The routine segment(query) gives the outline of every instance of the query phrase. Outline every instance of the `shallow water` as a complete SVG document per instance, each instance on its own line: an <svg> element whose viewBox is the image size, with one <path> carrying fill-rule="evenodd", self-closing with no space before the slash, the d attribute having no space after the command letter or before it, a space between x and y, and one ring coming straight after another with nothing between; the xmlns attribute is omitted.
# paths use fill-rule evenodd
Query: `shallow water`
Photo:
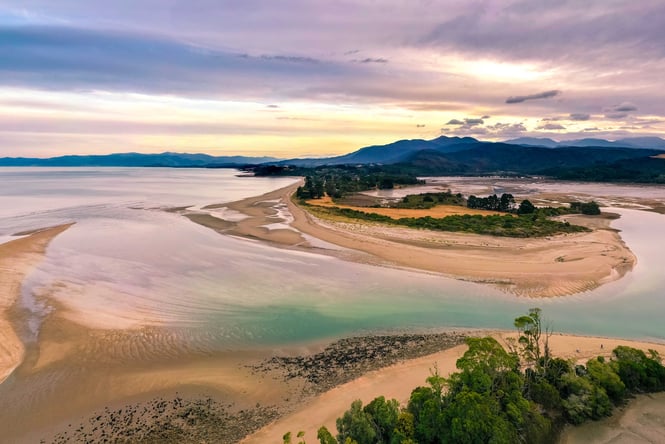
<svg viewBox="0 0 665 444"><path fill-rule="evenodd" d="M351 263L325 256L270 247L262 243L223 236L179 216L154 208L227 202L259 194L293 183L294 179L238 178L232 170L121 169L0 169L0 181L11 184L0 191L0 236L28 229L74 221L78 222L51 243L44 261L24 282L22 303L33 311L32 330L25 333L27 341L36 334L41 317L49 308L47 295L70 308L72 318L92 327L113 329L160 325L174 332L179 341L209 350L232 349L266 345L283 345L366 332L412 329L511 328L513 318L533 306L540 306L556 331L665 341L661 321L665 315L665 276L660 259L665 233L665 216L633 210L617 210L623 217L614 223L638 258L638 267L621 280L577 296L544 300L518 298L480 284L464 282L429 274Z"/></svg>

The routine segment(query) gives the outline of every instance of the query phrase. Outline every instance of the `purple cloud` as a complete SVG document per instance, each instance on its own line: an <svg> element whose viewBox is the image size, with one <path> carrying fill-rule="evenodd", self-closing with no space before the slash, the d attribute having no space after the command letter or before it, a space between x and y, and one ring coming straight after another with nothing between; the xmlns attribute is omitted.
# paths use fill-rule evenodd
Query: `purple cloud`
<svg viewBox="0 0 665 444"><path fill-rule="evenodd" d="M628 117L630 112L636 111L639 109L635 105L629 102L624 102L620 104L608 107L603 110L606 118L613 119L622 119Z"/></svg>
<svg viewBox="0 0 665 444"><path fill-rule="evenodd" d="M561 91L557 90L550 90L544 92L530 95L518 96L511 96L506 99L505 103L510 104L521 103L530 100L545 99L554 97L561 94Z"/></svg>
<svg viewBox="0 0 665 444"><path fill-rule="evenodd" d="M549 130L547 131L554 130L564 130L566 129L563 125L559 124L551 123L547 123L536 128L539 130Z"/></svg>

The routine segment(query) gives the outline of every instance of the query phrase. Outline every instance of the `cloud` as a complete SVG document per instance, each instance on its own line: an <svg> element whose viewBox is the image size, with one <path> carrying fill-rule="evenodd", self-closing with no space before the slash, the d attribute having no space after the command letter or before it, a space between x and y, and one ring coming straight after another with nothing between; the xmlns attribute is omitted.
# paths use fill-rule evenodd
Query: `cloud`
<svg viewBox="0 0 665 444"><path fill-rule="evenodd" d="M505 103L510 104L521 103L530 100L545 99L554 97L561 94L561 90L550 90L543 92L539 93L530 95L518 96L514 96L508 97L505 101Z"/></svg>
<svg viewBox="0 0 665 444"><path fill-rule="evenodd" d="M638 110L637 106L629 102L623 102L623 103L604 108L603 111L607 113L627 113Z"/></svg>
<svg viewBox="0 0 665 444"><path fill-rule="evenodd" d="M513 137L521 134L527 131L527 129L524 124L520 122L521 123L497 123L486 127L491 133L494 137Z"/></svg>
<svg viewBox="0 0 665 444"><path fill-rule="evenodd" d="M295 56L273 55L264 55L266 54L258 56L262 59L267 60L284 62L293 63L320 63L320 60L308 57ZM248 57L247 55L243 55L244 57Z"/></svg>
<svg viewBox="0 0 665 444"><path fill-rule="evenodd" d="M418 42L422 45L433 46L442 50L454 50L459 53L474 54L478 57L496 58L514 60L537 60L581 63L590 66L616 66L616 60L622 60L622 66L630 66L629 60L641 63L645 60L662 58L665 54L665 37L662 31L665 3L658 0L645 0L639 4L632 4L626 1L586 0L583 9L579 8L578 3L570 0L513 0L500 2L496 1L460 2L450 6L450 14L425 33Z"/></svg>
<svg viewBox="0 0 665 444"><path fill-rule="evenodd" d="M510 138L518 136L527 131L527 129L523 123L505 123L499 122L492 125L481 126L464 124L455 128L442 128L441 131L445 133L463 136L471 135L478 136L484 136L494 138Z"/></svg>
<svg viewBox="0 0 665 444"><path fill-rule="evenodd" d="M384 64L389 62L387 59L383 58L363 58L365 59L356 60L352 60L352 62L357 63L367 64L368 63L375 63Z"/></svg>
<svg viewBox="0 0 665 444"><path fill-rule="evenodd" d="M453 119L447 122L446 125L463 125L467 127L471 127L485 124L483 118L464 118L463 120L455 119Z"/></svg>
<svg viewBox="0 0 665 444"><path fill-rule="evenodd" d="M620 104L611 106L603 109L606 118L616 120L626 118L629 116L630 112L636 111L638 110L637 106L629 102L623 102Z"/></svg>
<svg viewBox="0 0 665 444"><path fill-rule="evenodd" d="M72 91L98 90L193 96L205 96L209 98L228 97L268 99L276 92L287 91L293 94L318 85L343 85L342 79L362 78L365 73L362 68L295 55L259 55L213 50L171 40L138 34L109 31L97 31L60 27L29 26L19 27L0 27L0 76L2 86L27 87L38 89Z"/></svg>
<svg viewBox="0 0 665 444"><path fill-rule="evenodd" d="M268 108L276 109L281 107L280 106L275 104L269 104L265 106Z"/></svg>
<svg viewBox="0 0 665 444"><path fill-rule="evenodd" d="M586 121L590 119L590 114L582 113L573 113L569 114L569 119L573 121Z"/></svg>
<svg viewBox="0 0 665 444"><path fill-rule="evenodd" d="M628 117L629 114L626 112L606 112L605 115L606 118L615 120L622 119Z"/></svg>
<svg viewBox="0 0 665 444"><path fill-rule="evenodd" d="M540 126L535 129L542 130L563 130L567 129L563 126L564 125L552 123L548 123Z"/></svg>
<svg viewBox="0 0 665 444"><path fill-rule="evenodd" d="M636 106L628 102L625 102L617 106L615 106L613 110L617 112L626 112L637 111L638 109Z"/></svg>
<svg viewBox="0 0 665 444"><path fill-rule="evenodd" d="M491 116L487 115L485 115L481 117L481 119L486 120L491 118Z"/></svg>

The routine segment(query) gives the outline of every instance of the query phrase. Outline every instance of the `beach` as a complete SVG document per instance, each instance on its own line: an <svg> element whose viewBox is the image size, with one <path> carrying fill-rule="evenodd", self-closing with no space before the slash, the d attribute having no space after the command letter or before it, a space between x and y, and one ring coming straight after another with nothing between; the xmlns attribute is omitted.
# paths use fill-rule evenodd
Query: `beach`
<svg viewBox="0 0 665 444"><path fill-rule="evenodd" d="M184 215L193 221L223 233L266 241L278 246L293 248L315 248L317 252L363 263L420 270L458 279L489 284L511 294L530 297L552 297L565 296L592 290L606 283L619 279L633 268L637 259L611 225L612 217L568 215L561 220L591 228L589 233L564 234L542 238L513 238L404 228L340 218L322 219L296 204L290 199L298 184L263 195L228 204L206 206L203 210L227 209L246 217L238 221L225 220L207 213L183 211ZM339 248L322 247L314 239ZM288 208L289 216L283 216L283 208ZM277 221L278 228L270 228Z"/></svg>
<svg viewBox="0 0 665 444"><path fill-rule="evenodd" d="M387 399L396 399L404 406L413 389L426 384L425 379L430 376L435 367L442 376L446 377L456 370L455 362L465 353L466 345L460 345L433 354L399 363L386 368L370 372L348 383L340 385L308 402L295 412L280 419L243 440L243 444L279 444L284 433L290 431L294 434L304 430L306 439L313 440L319 427L323 425L334 434L336 418L340 417L350 406L353 401L359 399L366 404L376 397L383 396ZM609 357L613 349L621 344L645 350L653 349L664 355L665 345L645 342L555 334L550 337L551 352L554 356L581 362L597 356ZM485 332L505 344L505 337L516 337L513 332Z"/></svg>

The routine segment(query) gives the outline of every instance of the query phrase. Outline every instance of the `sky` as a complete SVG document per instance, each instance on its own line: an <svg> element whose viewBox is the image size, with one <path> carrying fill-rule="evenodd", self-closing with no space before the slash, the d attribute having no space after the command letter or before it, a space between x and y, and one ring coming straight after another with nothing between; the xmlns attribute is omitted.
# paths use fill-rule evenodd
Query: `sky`
<svg viewBox="0 0 665 444"><path fill-rule="evenodd" d="M0 156L48 157L65 154L99 154L117 152L203 152L215 155L323 156L350 152L360 147L402 139L465 136L494 141L520 137L548 137L559 140L599 136L611 140L628 136L665 136L665 0L655 0L189 0L0 0Z"/></svg>

